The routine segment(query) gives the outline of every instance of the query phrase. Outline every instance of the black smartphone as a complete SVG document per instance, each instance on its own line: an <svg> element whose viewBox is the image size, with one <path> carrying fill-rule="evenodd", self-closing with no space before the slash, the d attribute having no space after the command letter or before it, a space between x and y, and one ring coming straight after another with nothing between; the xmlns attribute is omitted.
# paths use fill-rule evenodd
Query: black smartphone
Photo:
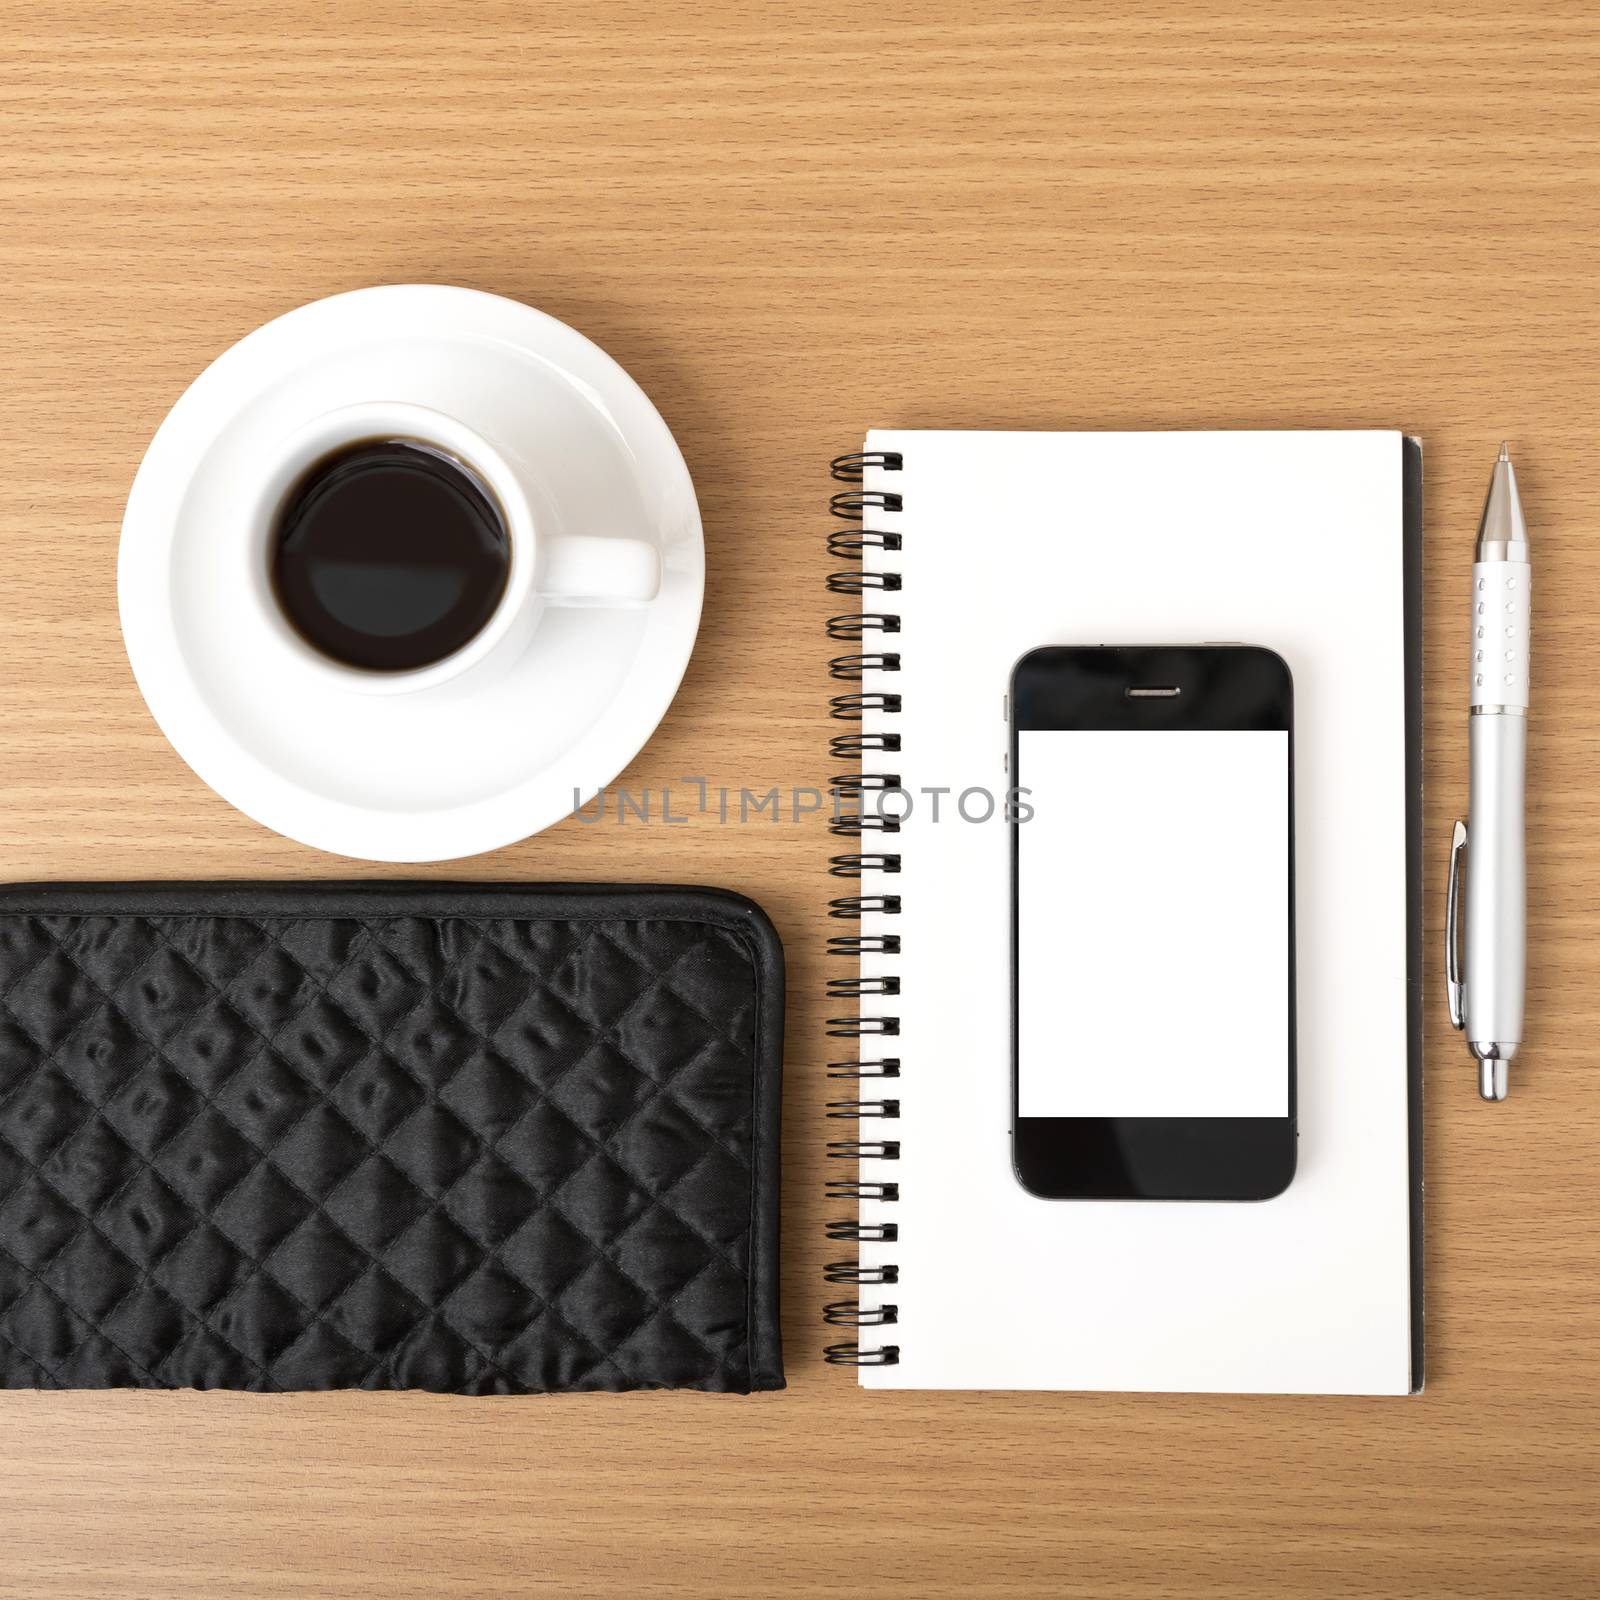
<svg viewBox="0 0 1600 1600"><path fill-rule="evenodd" d="M1035 1196L1060 1199L1267 1200L1289 1186L1296 1163L1295 979L1292 678L1285 662L1271 650L1241 644L1185 647L1056 647L1033 650L1015 665L1009 692L1012 862L1012 1141L1016 1177Z"/></svg>

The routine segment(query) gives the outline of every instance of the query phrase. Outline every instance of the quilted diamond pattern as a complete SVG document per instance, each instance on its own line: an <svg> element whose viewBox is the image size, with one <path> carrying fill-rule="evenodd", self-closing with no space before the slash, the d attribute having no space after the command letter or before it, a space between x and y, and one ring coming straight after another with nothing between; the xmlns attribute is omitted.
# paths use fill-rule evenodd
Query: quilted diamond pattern
<svg viewBox="0 0 1600 1600"><path fill-rule="evenodd" d="M422 1388L475 1394L671 1386L736 1391L781 1385L781 1372L753 1357L755 1203L763 1145L758 1087L770 994L747 930L718 917L76 913L39 909L0 913L0 1385L44 1387Z"/></svg>

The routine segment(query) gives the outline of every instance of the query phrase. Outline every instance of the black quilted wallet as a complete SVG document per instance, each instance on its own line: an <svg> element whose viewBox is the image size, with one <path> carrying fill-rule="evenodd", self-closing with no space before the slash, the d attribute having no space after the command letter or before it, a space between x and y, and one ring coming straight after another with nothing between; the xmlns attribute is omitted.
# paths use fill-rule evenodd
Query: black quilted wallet
<svg viewBox="0 0 1600 1600"><path fill-rule="evenodd" d="M45 885L0 889L0 1386L47 1388L417 1389L469 1394L681 1388L742 1393L783 1387L777 1287L783 959L776 933L751 901L713 890L400 884L217 885Z"/></svg>

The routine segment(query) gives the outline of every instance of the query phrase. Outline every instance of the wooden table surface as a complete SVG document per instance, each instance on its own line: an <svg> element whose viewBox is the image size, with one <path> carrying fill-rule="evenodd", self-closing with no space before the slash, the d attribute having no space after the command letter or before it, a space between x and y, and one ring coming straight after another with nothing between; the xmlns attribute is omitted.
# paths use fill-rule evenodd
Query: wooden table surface
<svg viewBox="0 0 1600 1600"><path fill-rule="evenodd" d="M1600 17L1587 5L1183 5L1133 18L1124 5L653 6L425 6L392 0L79 6L0 1L0 879L379 874L279 840L214 798L166 745L140 700L119 642L113 573L122 501L148 435L199 368L249 328L309 298L381 281L453 281L525 299L593 336L642 382L678 436L701 494L710 563L704 629L680 697L624 783L816 784L825 778L825 461L873 424L1030 427L1399 426L1424 436L1427 468L1427 1393L1411 1401L903 1393L868 1396L820 1360L823 833L819 825L563 826L498 854L429 870L442 878L709 880L753 894L771 910L791 956L783 1289L790 1390L748 1401L675 1395L484 1402L396 1396L0 1395L0 1595L213 1597L576 1594L1593 1594L1600 1583L1600 1115L1596 1101L1600 534ZM1487 1108L1444 1013L1439 955L1447 827L1465 802L1463 641L1469 549L1495 445L1513 439L1539 570L1531 788L1531 988L1528 1038L1507 1105Z"/></svg>

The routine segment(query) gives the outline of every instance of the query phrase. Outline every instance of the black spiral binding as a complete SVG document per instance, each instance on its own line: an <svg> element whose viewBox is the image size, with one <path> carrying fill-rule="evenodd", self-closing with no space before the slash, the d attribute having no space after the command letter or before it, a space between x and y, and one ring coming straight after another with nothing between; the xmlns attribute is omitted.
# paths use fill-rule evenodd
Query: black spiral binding
<svg viewBox="0 0 1600 1600"><path fill-rule="evenodd" d="M835 804L829 831L837 838L860 841L860 848L830 857L830 876L858 880L866 873L898 874L902 856L877 844L900 831L900 821L869 802L901 786L898 773L859 770L835 774L829 782ZM868 674L900 672L901 656L891 648L874 648L878 640L901 633L900 615L875 609L834 616L826 623L829 640L857 647L828 662L832 679L859 685ZM902 534L866 526L873 512L903 510L901 494L857 488L833 493L829 510L848 527L830 532L827 551L837 559L860 562L868 551L891 554L902 549ZM828 1062L828 1079L860 1086L854 1096L829 1101L826 1110L828 1120L872 1124L899 1119L899 1099L875 1092L875 1082L899 1079L902 1065L897 1055ZM855 1329L896 1325L898 1306L851 1299L830 1302L823 1311L828 1326ZM848 763L901 752L900 733L835 733L828 748L835 762ZM836 721L859 723L866 712L901 713L901 695L855 689L832 696L829 715ZM898 1016L863 1017L859 1013L828 1018L826 1028L829 1039L891 1040L900 1033ZM830 593L855 597L900 591L901 574L853 569L832 572L826 581ZM858 1338L824 1347L828 1364L859 1367L897 1365L901 1347L892 1343L867 1345ZM856 961L865 956L898 956L902 945L899 934L836 934L827 940L828 954ZM828 1158L864 1164L899 1160L900 1144L896 1139L851 1138L828 1141ZM829 917L858 923L865 914L900 915L900 895L880 893L841 896L829 900ZM827 1180L829 1200L899 1202L899 1183L859 1176ZM860 485L868 468L899 472L904 461L897 452L861 452L835 458L830 469L835 482ZM824 1270L825 1281L833 1285L878 1286L898 1283L896 1264L872 1266L849 1260L832 1262ZM828 999L847 1000L900 994L900 977L890 973L828 980ZM835 1242L896 1242L897 1223L829 1220L825 1236ZM854 810L841 812L840 802L854 802Z"/></svg>

